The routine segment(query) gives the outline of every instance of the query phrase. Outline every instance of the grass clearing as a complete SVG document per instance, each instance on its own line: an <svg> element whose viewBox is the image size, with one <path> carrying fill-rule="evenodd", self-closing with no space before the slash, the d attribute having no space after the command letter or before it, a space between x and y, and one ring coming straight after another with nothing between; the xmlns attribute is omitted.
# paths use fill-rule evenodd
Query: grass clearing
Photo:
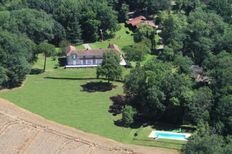
<svg viewBox="0 0 232 154"><path fill-rule="evenodd" d="M100 41L93 43L90 44L92 48L107 48L110 43L112 43L118 45L121 49L126 46L134 44L133 36L133 32L131 32L127 27L126 28L124 24L120 24L121 28L120 30L115 33L115 37L114 38L103 41Z"/></svg>
<svg viewBox="0 0 232 154"><path fill-rule="evenodd" d="M118 87L110 91L104 92L87 92L83 91L81 86L89 82L98 82L104 80L96 79L96 68L71 69L55 68L57 64L57 60L52 60L52 58L47 58L47 68L45 73L36 75L28 75L27 79L23 87L13 90L0 92L0 97L8 100L19 106L53 121L69 126L88 132L97 134L123 143L162 147L180 150L184 143L179 143L179 141L165 140L161 140L155 141L147 137L152 129L148 127L144 128L129 128L119 127L114 124L115 121L121 118L121 116L112 116L112 114L108 112L109 107L112 103L110 99L111 96L115 96L123 93L123 83L119 82L114 82L112 83ZM38 61L33 68L43 68L44 57L40 54ZM124 76L128 73L130 69L124 69ZM139 130L138 136L134 138L134 133L138 131Z"/></svg>
<svg viewBox="0 0 232 154"><path fill-rule="evenodd" d="M76 48L80 50L85 49L83 45L81 43L80 45L76 45Z"/></svg>
<svg viewBox="0 0 232 154"><path fill-rule="evenodd" d="M24 87L18 89L0 93L0 97L7 99L21 107L26 109L32 112L40 115L48 119L53 121L89 132L94 133L110 138L120 141L124 142L126 135L130 133L131 129L129 128L116 127L114 124L114 120L118 120L119 117L113 117L108 111L109 106L111 103L110 97L115 95L122 94L122 83L114 82L117 87L111 91L107 92L99 92L91 93L82 91L81 85L85 84L91 81L93 82L101 80L96 79L95 68L77 69L58 69L54 70L51 66L56 61L49 60L47 72L42 74L36 75L29 75L25 83ZM48 79L50 78L57 78L55 79ZM40 64L36 66L41 66Z"/></svg>

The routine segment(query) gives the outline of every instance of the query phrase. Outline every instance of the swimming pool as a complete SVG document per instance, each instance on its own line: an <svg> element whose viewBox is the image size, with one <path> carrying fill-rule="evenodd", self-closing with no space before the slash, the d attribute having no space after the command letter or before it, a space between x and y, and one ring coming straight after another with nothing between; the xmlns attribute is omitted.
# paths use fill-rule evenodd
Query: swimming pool
<svg viewBox="0 0 232 154"><path fill-rule="evenodd" d="M149 136L149 137L157 139L161 138L163 139L167 139L182 140L187 141L187 140L191 135L192 134L184 133L177 133L162 131L152 131Z"/></svg>

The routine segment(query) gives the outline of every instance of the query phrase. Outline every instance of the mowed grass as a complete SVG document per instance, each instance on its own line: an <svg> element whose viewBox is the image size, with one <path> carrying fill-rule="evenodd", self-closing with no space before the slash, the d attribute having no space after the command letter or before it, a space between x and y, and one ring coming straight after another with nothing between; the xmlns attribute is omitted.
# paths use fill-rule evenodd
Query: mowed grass
<svg viewBox="0 0 232 154"><path fill-rule="evenodd" d="M82 50L86 48L81 44L79 45L77 45L76 48L80 50Z"/></svg>
<svg viewBox="0 0 232 154"><path fill-rule="evenodd" d="M29 75L23 87L14 90L2 92L0 93L0 97L7 99L21 107L26 109L32 112L40 115L50 120L76 128L80 129L84 131L94 133L123 142L127 140L127 136L130 132L132 130L128 128L118 127L114 126L114 120L116 120L120 117L115 117L111 115L108 111L109 107L111 103L110 97L118 95L123 93L122 87L122 83L114 82L117 87L111 91L107 92L97 92L91 93L83 91L81 86L88 82L101 81L96 79L95 68L77 69L53 69L52 64L56 62L49 59L46 73L38 75ZM42 64L37 64L37 66L41 66ZM48 79L50 78L57 78L55 79ZM44 62L42 60L38 62Z"/></svg>
<svg viewBox="0 0 232 154"><path fill-rule="evenodd" d="M121 28L120 30L115 33L115 37L114 38L103 41L100 41L93 43L90 44L92 48L107 48L110 43L113 44L114 44L118 45L121 49L126 46L134 44L133 36L133 32L131 32L127 27L126 28L124 24L120 24Z"/></svg>
<svg viewBox="0 0 232 154"><path fill-rule="evenodd" d="M54 69L58 61L48 58L47 65L47 69L45 73L36 75L28 75L27 79L24 84L23 87L7 91L0 92L0 97L8 100L19 106L50 120L69 126L88 132L116 140L123 143L162 147L180 150L184 142L170 141L172 140L164 141L160 140L156 141L147 137L150 132L151 132L152 128L127 128L116 126L113 122L121 118L121 116L112 116L112 114L108 112L109 107L112 103L110 99L111 96L115 96L123 93L123 83L119 82L114 82L112 83L118 87L110 91L104 92L92 92L92 93L83 91L81 86L89 82L101 81L106 82L105 80L96 79L96 68L72 69L64 69L62 68ZM38 61L34 66L34 68L43 68L43 56L40 55ZM138 132L138 136L134 138L134 132ZM124 75L130 71L124 69Z"/></svg>
<svg viewBox="0 0 232 154"><path fill-rule="evenodd" d="M130 30L128 29L130 28L125 27L125 24L120 24L121 28L120 30L115 33L115 37L114 38L103 41L99 41L94 43L89 43L91 47L95 49L98 48L107 48L109 44L114 44L118 45L120 49L122 49L127 46L132 45L135 43L134 40L133 36L133 32ZM156 48L158 45L159 40L159 36L157 33L155 36ZM81 49L83 49L83 45L81 48L80 44L78 47Z"/></svg>

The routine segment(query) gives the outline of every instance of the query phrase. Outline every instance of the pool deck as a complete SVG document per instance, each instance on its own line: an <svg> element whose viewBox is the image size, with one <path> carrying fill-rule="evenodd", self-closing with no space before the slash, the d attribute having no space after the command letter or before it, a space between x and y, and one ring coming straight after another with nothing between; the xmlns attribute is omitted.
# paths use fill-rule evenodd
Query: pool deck
<svg viewBox="0 0 232 154"><path fill-rule="evenodd" d="M156 132L166 133L170 134L179 135L185 135L187 139L188 138L192 135L189 133L178 133L166 131L163 131L153 130L149 135L148 137L151 138L157 139L156 140L160 138L161 140L162 138L163 137L158 137L154 135ZM173 138L164 138L162 139L167 139L176 140L189 141L186 139L179 139L175 138L177 139Z"/></svg>

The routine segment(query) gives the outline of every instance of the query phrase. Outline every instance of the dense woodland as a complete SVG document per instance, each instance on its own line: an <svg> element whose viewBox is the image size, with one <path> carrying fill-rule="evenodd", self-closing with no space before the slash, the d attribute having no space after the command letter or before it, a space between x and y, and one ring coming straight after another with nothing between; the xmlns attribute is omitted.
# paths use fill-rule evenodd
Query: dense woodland
<svg viewBox="0 0 232 154"><path fill-rule="evenodd" d="M151 32L148 27L142 26L134 32L135 44L132 46L125 47L127 60L135 61L136 65L125 79L124 90L126 97L126 105L123 110L123 120L126 127L141 120L155 122L163 122L196 126L197 130L197 134L189 141L183 149L183 153L232 153L232 138L229 136L232 135L232 19L232 0L176 0L176 5L172 5L171 1L167 0L0 0L0 88L11 88L20 85L30 71L32 64L36 61L38 53L43 53L48 56L52 54L46 52L48 47L50 49L67 41L76 44L84 42L93 42L99 40L101 36L100 31L102 30L105 38L110 38L114 37L114 32L119 29L118 23L124 22L129 18L127 13L132 11L139 15L143 15L150 19L156 18L160 25L162 31L160 35L163 38L165 46L164 50L160 52L155 52L156 57L142 65L140 63L151 45L152 36L146 34ZM192 64L201 66L208 77L210 82L196 82L192 75L190 68Z"/></svg>

